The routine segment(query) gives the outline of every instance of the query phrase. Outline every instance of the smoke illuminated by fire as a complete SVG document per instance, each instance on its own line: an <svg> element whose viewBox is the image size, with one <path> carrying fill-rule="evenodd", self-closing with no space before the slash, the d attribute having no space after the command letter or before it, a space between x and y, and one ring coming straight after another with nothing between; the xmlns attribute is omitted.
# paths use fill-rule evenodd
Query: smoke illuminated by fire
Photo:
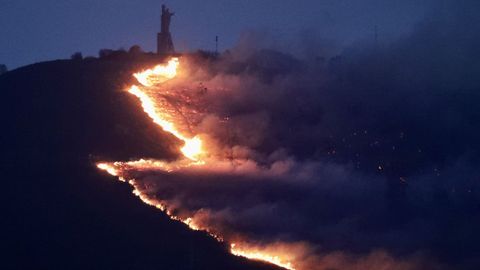
<svg viewBox="0 0 480 270"><path fill-rule="evenodd" d="M287 269L294 269L294 263L285 250L280 251L273 247L264 247L252 246L239 240L237 235L235 240L226 238L218 228L206 226L194 216L187 216L174 214L175 209L169 205L167 201L163 201L145 193L140 184L130 172L134 170L138 171L147 170L166 172L188 171L194 169L206 172L220 172L232 169L232 160L223 160L208 158L208 154L198 134L193 134L187 123L180 123L180 119L188 122L187 117L179 110L179 105L171 101L169 89L163 84L176 77L180 63L178 58L173 58L165 65L159 65L133 75L141 85L132 85L127 91L138 98L144 111L157 125L183 142L183 146L179 149L185 158L174 162L166 162L155 160L142 160L126 162L98 163L97 167L113 176L118 177L120 181L127 182L134 188L133 193L145 203L155 207L166 213L171 219L179 221L185 224L192 230L203 230L219 241L230 243L230 252L235 255L255 260L266 261ZM257 166L246 160L236 160L234 168L249 168L247 172Z"/></svg>

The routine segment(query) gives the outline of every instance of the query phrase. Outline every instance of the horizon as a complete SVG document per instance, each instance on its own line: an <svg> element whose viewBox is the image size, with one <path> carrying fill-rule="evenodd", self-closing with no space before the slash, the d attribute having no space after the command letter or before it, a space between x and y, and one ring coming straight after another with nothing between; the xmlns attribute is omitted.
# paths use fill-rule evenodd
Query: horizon
<svg viewBox="0 0 480 270"><path fill-rule="evenodd" d="M59 59L68 59L74 52L80 52L85 56L97 56L100 49L128 49L134 45L139 45L144 51L155 51L156 34L160 29L160 4L167 4L175 14L172 21L172 35L177 52L189 52L197 50L215 50L215 36L219 36L219 52L235 47L247 35L256 37L255 41L261 46L299 55L320 45L324 54L330 51L337 52L354 43L363 40L374 40L376 25L380 42L388 42L406 34L432 10L432 1L410 1L404 2L370 0L359 3L353 0L335 1L306 1L301 4L293 4L288 1L266 1L259 3L252 1L233 2L228 4L223 1L206 1L200 2L178 1L158 1L150 0L140 4L124 0L120 1L75 1L59 3L53 0L41 1L42 2L22 0L7 3L0 11L0 22L3 27L2 39L0 41L0 64L5 64L9 70L33 63ZM368 12L363 11L369 5Z"/></svg>

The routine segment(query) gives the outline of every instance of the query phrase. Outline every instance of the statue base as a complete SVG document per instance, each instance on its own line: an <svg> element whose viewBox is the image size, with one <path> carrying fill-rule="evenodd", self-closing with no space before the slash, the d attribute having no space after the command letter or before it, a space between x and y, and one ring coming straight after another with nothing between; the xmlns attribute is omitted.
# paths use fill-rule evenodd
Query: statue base
<svg viewBox="0 0 480 270"><path fill-rule="evenodd" d="M172 39L170 33L158 33L157 38L157 54L171 54L175 53L175 52Z"/></svg>

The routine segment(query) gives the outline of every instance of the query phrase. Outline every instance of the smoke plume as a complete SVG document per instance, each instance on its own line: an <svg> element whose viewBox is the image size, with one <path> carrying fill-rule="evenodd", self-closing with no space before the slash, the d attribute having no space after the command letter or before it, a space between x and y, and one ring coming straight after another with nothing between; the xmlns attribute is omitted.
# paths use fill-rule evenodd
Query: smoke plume
<svg viewBox="0 0 480 270"><path fill-rule="evenodd" d="M136 191L150 200L158 201L173 215L236 245L236 249L279 254L298 269L472 269L480 265L478 258L480 234L476 232L479 225L479 156L480 115L476 107L480 102L480 53L480 25L478 17L468 4L459 5L420 23L413 33L396 41L382 44L364 42L352 45L337 56L327 57L313 54L307 59L299 59L285 53L248 45L248 50L241 46L224 53L215 61L196 56L182 57L178 77L160 86L171 90L160 97L182 132L201 137L208 151L206 164L185 168L172 162L168 165L179 169L157 169L147 166L120 165L123 179L131 179Z"/></svg>

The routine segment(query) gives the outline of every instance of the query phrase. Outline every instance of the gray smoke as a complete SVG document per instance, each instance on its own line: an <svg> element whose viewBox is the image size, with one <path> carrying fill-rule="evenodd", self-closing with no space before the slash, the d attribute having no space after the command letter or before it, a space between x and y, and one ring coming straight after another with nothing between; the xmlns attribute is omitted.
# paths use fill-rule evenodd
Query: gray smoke
<svg viewBox="0 0 480 270"><path fill-rule="evenodd" d="M308 246L309 253L304 255L304 264L322 269L435 269L443 267L454 269L474 269L480 266L477 229L480 224L479 149L477 140L480 135L480 114L477 107L480 102L480 22L476 3L464 2L451 4L419 24L410 35L389 43L357 43L346 49L338 56L330 57L314 54L302 60L283 52L257 48L248 42L221 55L218 61L210 61L200 57L184 58L188 80L180 79L171 83L175 88L195 90L195 102L181 106L193 106L200 114L188 124L193 134L203 134L218 147L211 152L231 162L231 172L208 174L194 171L173 173L147 172L131 172L140 182L143 191L174 206L179 215L193 216L230 237L240 236L258 243L303 243ZM251 161L251 167L238 168L235 162L240 159Z"/></svg>

